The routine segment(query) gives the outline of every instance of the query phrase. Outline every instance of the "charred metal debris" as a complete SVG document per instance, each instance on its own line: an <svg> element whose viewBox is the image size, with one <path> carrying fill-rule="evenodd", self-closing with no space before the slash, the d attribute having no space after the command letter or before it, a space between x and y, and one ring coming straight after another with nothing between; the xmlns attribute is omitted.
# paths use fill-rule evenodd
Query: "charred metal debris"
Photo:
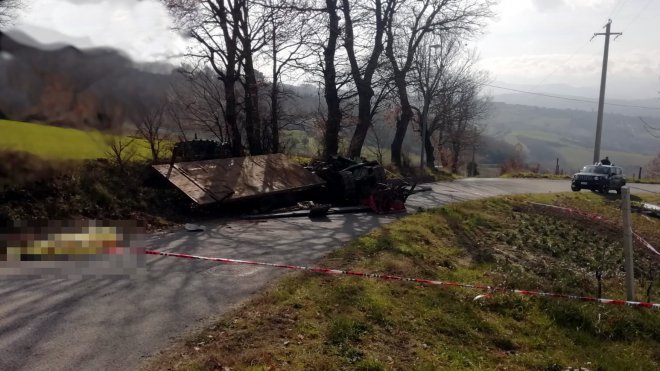
<svg viewBox="0 0 660 371"><path fill-rule="evenodd" d="M241 157L231 157L228 147L213 141L197 140L177 143L170 164L154 165L154 169L185 194L197 205L221 205L246 203L245 209L253 210L251 218L304 216L317 217L339 213L372 211L378 214L404 212L406 199L415 191L416 184L402 179L387 179L385 168L376 161L357 162L340 156L332 157L322 161L316 159L304 167L294 163L281 154Z"/></svg>

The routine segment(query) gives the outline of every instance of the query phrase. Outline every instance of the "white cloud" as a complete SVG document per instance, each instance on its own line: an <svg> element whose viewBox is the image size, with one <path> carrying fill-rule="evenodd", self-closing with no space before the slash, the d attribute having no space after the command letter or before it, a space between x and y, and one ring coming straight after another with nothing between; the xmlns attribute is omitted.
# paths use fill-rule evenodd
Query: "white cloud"
<svg viewBox="0 0 660 371"><path fill-rule="evenodd" d="M532 2L535 8L540 11L548 11L560 9L566 5L564 0L532 0Z"/></svg>
<svg viewBox="0 0 660 371"><path fill-rule="evenodd" d="M484 58L480 62L480 67L488 71L495 80L515 84L527 84L535 86L539 84L565 83L574 86L591 86L596 90L600 83L602 64L602 55L590 54L532 54L519 56ZM622 98L645 98L657 96L656 92L660 89L660 57L660 49L636 49L625 52L611 53L608 65L608 96Z"/></svg>

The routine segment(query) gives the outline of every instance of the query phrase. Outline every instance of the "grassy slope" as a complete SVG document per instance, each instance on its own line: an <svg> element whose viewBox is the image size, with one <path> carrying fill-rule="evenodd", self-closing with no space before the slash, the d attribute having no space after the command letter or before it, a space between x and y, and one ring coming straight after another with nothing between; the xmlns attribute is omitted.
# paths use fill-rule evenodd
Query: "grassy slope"
<svg viewBox="0 0 660 371"><path fill-rule="evenodd" d="M565 171L579 170L584 165L591 162L593 154L593 148L587 148L566 140L557 134L537 131L523 131L517 130L506 135L505 140L511 144L524 143L526 138L535 140L534 146L538 147L540 142L548 151L555 151L560 158L562 167L566 167ZM615 160L617 165L632 168L646 165L653 157L646 155L629 152L625 152L605 150L601 150L602 156L606 155ZM554 158L547 158L543 166L554 168L551 164L554 164ZM539 148L534 149L539 151ZM522 145L526 148L528 146Z"/></svg>
<svg viewBox="0 0 660 371"><path fill-rule="evenodd" d="M60 159L91 159L108 157L107 152L107 146L104 141L104 136L98 131L88 131L37 124L12 121L0 120L0 149L6 150L28 152L45 158ZM137 157L146 158L150 157L146 142L138 139L135 143Z"/></svg>
<svg viewBox="0 0 660 371"><path fill-rule="evenodd" d="M401 282L386 282L360 278L298 273L289 275L265 293L227 316L216 324L168 350L147 365L147 369L176 369L193 370L216 369L352 369L371 370L390 369L421 370L444 369L534 369L561 370L570 367L585 367L589 369L657 369L660 362L660 313L649 310L499 294L487 301L473 301L479 291L423 286ZM587 295L595 295L594 263L607 262L604 297L622 298L622 277L616 268L621 261L619 232L539 212L515 210L523 196L514 198L477 201L454 205L431 212L412 215L365 236L332 253L319 265L355 270L452 281L486 283L505 287L559 291ZM615 218L619 213L616 200L584 193L534 196L533 200L593 210ZM655 244L660 245L658 222L634 216L635 227ZM636 249L636 259L643 272L652 262L643 250ZM653 299L660 300L658 282L652 290Z"/></svg>

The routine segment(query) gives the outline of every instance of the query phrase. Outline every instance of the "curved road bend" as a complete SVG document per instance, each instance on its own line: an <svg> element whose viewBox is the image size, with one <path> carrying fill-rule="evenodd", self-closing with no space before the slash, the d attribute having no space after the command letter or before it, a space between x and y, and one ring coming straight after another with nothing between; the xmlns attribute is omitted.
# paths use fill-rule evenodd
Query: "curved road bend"
<svg viewBox="0 0 660 371"><path fill-rule="evenodd" d="M209 262L153 256L148 256L146 274L135 278L96 278L92 279L0 278L0 370L58 370L79 369L112 370L138 368L144 358L165 348L171 340L207 325L272 282L285 271L261 267L225 265ZM350 240L396 219L392 216L378 216L362 214L345 214L314 221L304 218L251 221L207 222L207 231L200 233L179 231L154 235L148 238L148 247L160 250L210 256L310 265L329 252ZM559 192L570 190L568 181L512 179L467 179L448 183L431 184L432 191L416 194L410 198L408 204L411 208L440 206L448 203L503 194ZM653 192L660 192L660 186L638 185Z"/></svg>

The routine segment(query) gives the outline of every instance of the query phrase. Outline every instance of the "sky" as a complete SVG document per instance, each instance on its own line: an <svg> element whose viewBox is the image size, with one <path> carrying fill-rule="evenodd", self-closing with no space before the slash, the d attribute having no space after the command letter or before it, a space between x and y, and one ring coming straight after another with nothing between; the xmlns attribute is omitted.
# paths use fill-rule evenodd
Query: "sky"
<svg viewBox="0 0 660 371"><path fill-rule="evenodd" d="M623 32L623 36L610 43L610 50L607 83L607 98L627 99L658 98L660 89L660 0L499 0L494 8L497 17L490 20L482 36L468 42L469 46L476 48L480 56L479 66L488 72L493 85L518 88L538 92L579 95L591 98L597 97L601 73L604 37L600 36L589 41L595 32L604 32L604 26L608 19L612 19L612 32ZM26 0L27 6L15 23L15 28L44 43L68 43L82 48L100 46L117 48L138 61L162 62L173 61L184 52L188 41L182 36L172 31L172 20L159 0ZM494 88L494 94L507 92Z"/></svg>
<svg viewBox="0 0 660 371"><path fill-rule="evenodd" d="M581 88L573 90L584 96L597 97L600 83L604 43L604 36L598 36L590 40L594 33L605 32L604 25L612 18L611 32L623 32L622 37L610 42L606 97L631 99L659 97L660 85L660 1L656 0L500 0L494 9L497 15L489 24L485 35L473 44L481 54L480 66L489 72L494 84L506 86L518 84L529 90L540 92L561 93L561 87L543 86L538 85L569 85Z"/></svg>

